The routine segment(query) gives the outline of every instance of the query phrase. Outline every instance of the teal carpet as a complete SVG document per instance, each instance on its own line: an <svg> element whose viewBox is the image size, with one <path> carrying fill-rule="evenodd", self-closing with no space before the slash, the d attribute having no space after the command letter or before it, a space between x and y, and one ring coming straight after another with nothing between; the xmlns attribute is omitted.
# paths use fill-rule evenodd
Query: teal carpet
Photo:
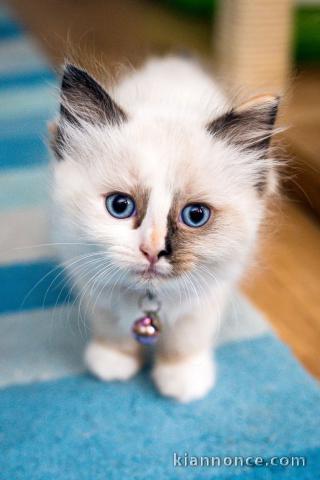
<svg viewBox="0 0 320 480"><path fill-rule="evenodd" d="M0 480L23 480L202 479L320 480L320 391L318 383L307 374L284 345L276 338L263 318L243 298L235 297L219 339L217 352L218 378L216 387L207 398L188 405L180 405L159 395L152 385L147 369L128 383L100 383L85 373L82 362L82 352L88 333L75 308L69 301L69 290L63 281L63 273L56 282L55 275L60 272L49 244L47 201L48 156L45 145L46 123L57 108L54 90L57 80L34 41L8 14L3 6L0 15L0 284ZM209 467L204 457L220 457Z"/></svg>

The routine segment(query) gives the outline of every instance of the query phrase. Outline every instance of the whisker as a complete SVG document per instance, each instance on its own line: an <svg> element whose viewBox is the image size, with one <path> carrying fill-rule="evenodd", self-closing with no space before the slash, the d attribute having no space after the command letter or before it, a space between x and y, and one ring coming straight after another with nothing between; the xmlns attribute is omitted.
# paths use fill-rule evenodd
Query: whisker
<svg viewBox="0 0 320 480"><path fill-rule="evenodd" d="M87 291L90 286L91 282L93 282L97 281L97 279L102 277L104 273L114 268L112 264L108 264L107 266L103 265L101 269L98 272L91 276L91 278L87 281L85 285L82 289L79 299L78 310L78 314L81 319L82 319L82 315L81 311L82 303L87 294ZM85 312L87 315L89 304L90 304L90 300L89 298L87 305L86 312ZM92 308L92 314L94 314L94 308L93 310ZM104 285L101 287L103 288L106 286Z"/></svg>
<svg viewBox="0 0 320 480"><path fill-rule="evenodd" d="M46 243L30 245L21 247L15 247L10 250L21 250L28 249L45 247L50 246L75 246L73 245L82 246L97 246L101 248L102 245L97 243L79 242L49 242L51 243Z"/></svg>
<svg viewBox="0 0 320 480"><path fill-rule="evenodd" d="M75 270L74 268L73 275L77 270L77 272L82 269L86 269L88 271L95 263L100 262L100 257L103 253L96 258L92 259L93 256L98 256L95 254L90 254L81 256L81 258L76 261L72 262L71 265L75 265L77 262L81 262L80 265L76 265ZM68 295L65 302L69 303L74 290L76 287L76 282L70 280L71 286ZM61 287L55 303L54 310L58 304L63 291L65 286L65 278L60 283ZM70 318L71 312L75 302L71 303L68 318L68 322L70 322ZM66 266L66 272L62 271L61 273L66 273L67 276L70 275ZM55 280L58 279L56 275ZM71 262L66 262L69 263Z"/></svg>
<svg viewBox="0 0 320 480"><path fill-rule="evenodd" d="M61 271L55 276L46 290L42 304L42 306L44 306L48 293L53 286L60 277L65 274L65 269L70 268L74 265L88 258L90 258L94 257L98 255L103 255L103 253L101 252L97 252L95 253L91 253L82 255L75 260L70 260L59 265L59 267L62 267ZM64 279L62 281L64 284ZM58 285L58 289L59 287L61 285ZM80 266L81 268L81 263Z"/></svg>
<svg viewBox="0 0 320 480"><path fill-rule="evenodd" d="M118 272L118 268L114 266L113 269L110 270L111 272L111 277L108 277L109 273L110 273L109 270L102 271L101 279L104 281L104 277L105 278L108 278L108 282L108 284L110 284L112 280ZM97 304L102 294L102 293L106 287L106 285L102 285L102 286L99 292L96 297L96 299L93 306L93 310L95 310ZM110 297L110 303L112 300L112 292L111 290Z"/></svg>
<svg viewBox="0 0 320 480"><path fill-rule="evenodd" d="M97 283L98 282L102 279L110 272L114 271L114 266L110 264L106 266L104 266L94 275L91 278L84 289L82 297L79 303L79 313L81 309L81 305L84 298L87 294L87 290L90 289L88 296L89 299L87 303L87 307L85 313L86 316L88 313L88 309L91 302L93 316L96 308L96 304L97 302L92 303L90 299L93 297L94 290ZM107 285L102 282L101 290L99 291L103 291ZM92 283L91 287L91 289L89 284Z"/></svg>

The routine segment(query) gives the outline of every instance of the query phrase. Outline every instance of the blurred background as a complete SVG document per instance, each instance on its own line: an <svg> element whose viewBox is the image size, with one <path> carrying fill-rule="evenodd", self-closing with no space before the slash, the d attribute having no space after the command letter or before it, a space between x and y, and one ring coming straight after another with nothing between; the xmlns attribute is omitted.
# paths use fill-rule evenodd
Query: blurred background
<svg viewBox="0 0 320 480"><path fill-rule="evenodd" d="M284 97L279 123L291 127L281 136L279 148L283 157L290 160L284 169L283 200L274 206L267 233L263 235L258 267L248 274L241 287L253 303L265 313L282 339L291 347L297 356L312 373L320 378L320 280L320 154L320 1L264 0L14 0L7 3L16 17L28 30L54 67L58 69L66 55L70 55L93 73L100 74L95 61L104 64L111 73L117 73L123 64L138 65L147 55L186 50L198 55L217 73L229 95L240 94L244 97L263 92L281 93ZM0 40L6 42L1 51L7 58L10 54L10 42L15 42L15 33L3 25ZM26 52L25 63L33 62Z"/></svg>

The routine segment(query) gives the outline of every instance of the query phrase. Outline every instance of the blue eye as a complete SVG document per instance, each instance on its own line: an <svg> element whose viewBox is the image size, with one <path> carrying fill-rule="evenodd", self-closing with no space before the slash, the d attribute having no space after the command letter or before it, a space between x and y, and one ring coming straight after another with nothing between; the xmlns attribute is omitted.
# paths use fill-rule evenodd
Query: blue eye
<svg viewBox="0 0 320 480"><path fill-rule="evenodd" d="M134 200L128 195L120 193L116 193L106 197L105 201L106 207L109 213L114 217L119 219L123 219L131 217L135 213L135 209L136 209Z"/></svg>
<svg viewBox="0 0 320 480"><path fill-rule="evenodd" d="M204 205L198 204L187 204L183 209L181 213L181 218L184 223L188 226L194 228L198 228L206 224L210 217L211 213L210 209Z"/></svg>

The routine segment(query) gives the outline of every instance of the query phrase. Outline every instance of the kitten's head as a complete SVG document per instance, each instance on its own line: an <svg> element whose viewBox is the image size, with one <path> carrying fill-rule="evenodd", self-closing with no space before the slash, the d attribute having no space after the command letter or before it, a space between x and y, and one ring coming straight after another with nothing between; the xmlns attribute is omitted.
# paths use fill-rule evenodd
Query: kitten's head
<svg viewBox="0 0 320 480"><path fill-rule="evenodd" d="M192 277L196 280L210 277L218 280L236 273L252 249L263 211L266 197L274 187L275 180L274 166L268 151L278 105L278 98L271 96L259 97L216 118L200 118L199 114L171 113L170 104L162 112L153 111L142 105L134 111L130 111L130 105L119 105L109 95L88 73L68 64L63 75L60 118L55 126L52 142L55 157L55 196L70 226L90 243L99 244L105 253L106 259L118 272L123 272L122 281L129 285L143 285L147 283L159 288L163 285Z"/></svg>

